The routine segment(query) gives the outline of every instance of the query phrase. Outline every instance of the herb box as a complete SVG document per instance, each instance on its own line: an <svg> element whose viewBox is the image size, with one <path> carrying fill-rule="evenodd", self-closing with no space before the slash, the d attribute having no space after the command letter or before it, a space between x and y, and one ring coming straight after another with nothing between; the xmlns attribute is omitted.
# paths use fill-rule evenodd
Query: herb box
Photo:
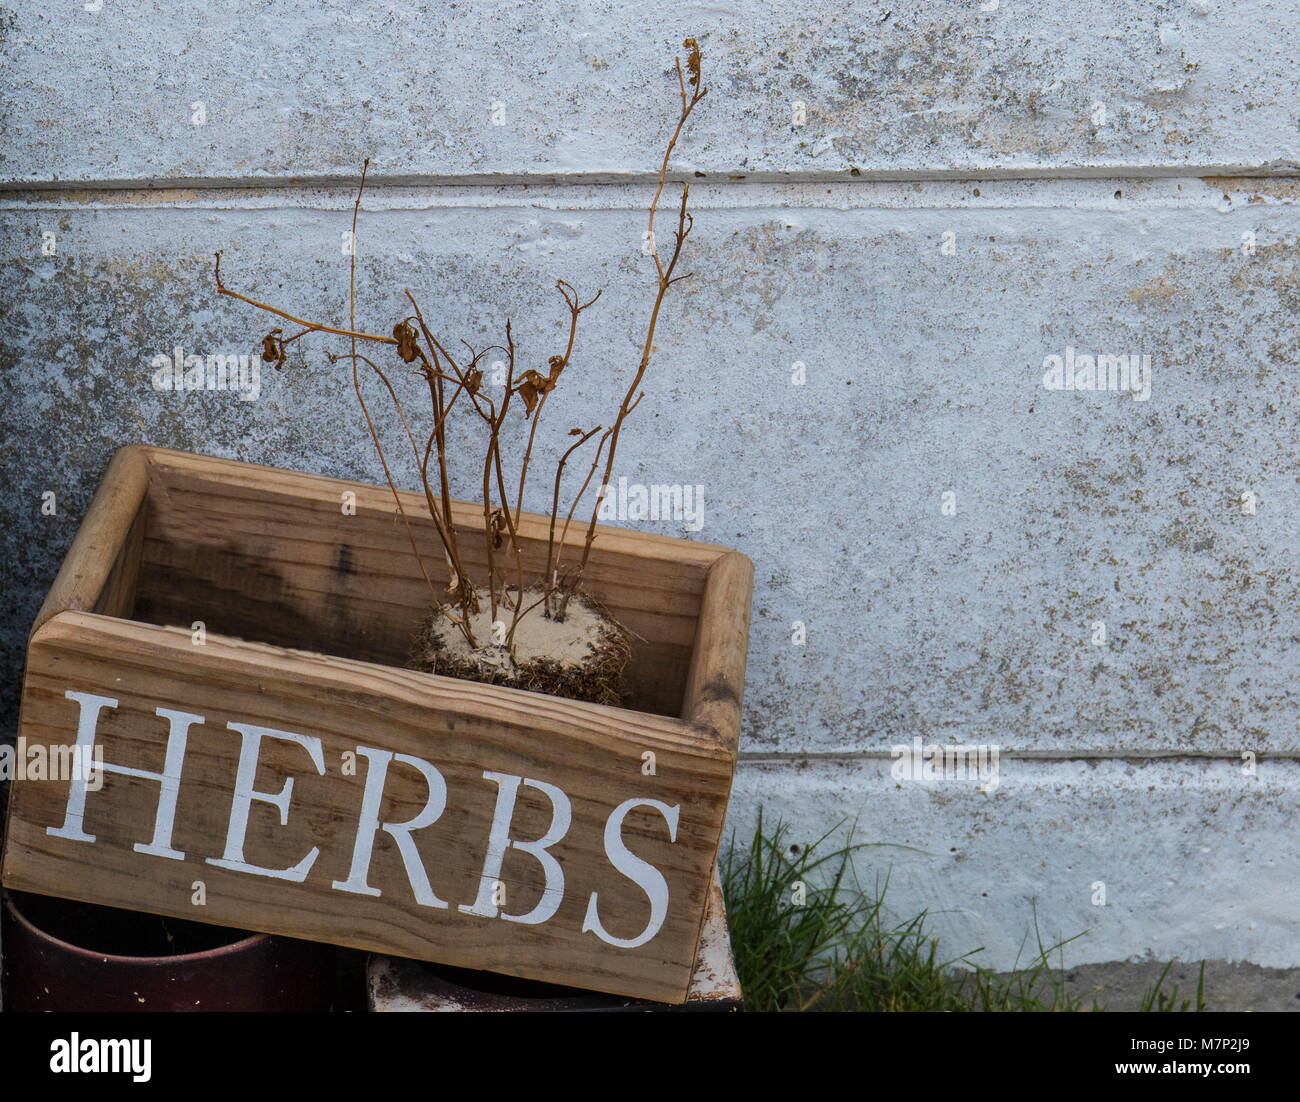
<svg viewBox="0 0 1300 1102"><path fill-rule="evenodd" d="M390 489L149 447L129 447L115 455L34 626L29 642L19 734L28 746L102 753L102 768L14 781L1 877L12 888L659 1001L682 1002L688 992L735 765L752 579L749 559L722 547L602 526L583 582L636 638L626 708L597 705L402 669L430 599ZM549 518L524 513L520 526L528 569L540 570ZM433 538L421 495L402 498L418 539ZM455 504L456 528L482 533L482 505Z"/></svg>

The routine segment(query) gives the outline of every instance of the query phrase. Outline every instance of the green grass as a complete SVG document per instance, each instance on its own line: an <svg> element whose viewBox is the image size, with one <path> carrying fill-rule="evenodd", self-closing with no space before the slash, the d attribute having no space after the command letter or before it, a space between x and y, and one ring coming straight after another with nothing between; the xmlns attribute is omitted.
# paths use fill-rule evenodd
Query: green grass
<svg viewBox="0 0 1300 1102"><path fill-rule="evenodd" d="M792 843L785 823L766 830L761 812L749 845L738 845L733 837L721 860L721 871L734 953L747 1009L754 1011L816 1011L1065 1012L1102 1009L1066 991L1063 949L1073 938L1048 946L1042 941L1035 915L1034 950L1024 966L1007 973L994 973L972 961L977 949L950 960L940 955L937 940L926 932L927 912L902 922L890 917L884 908L888 877L867 891L855 879L852 857L867 844L836 845L830 841L838 827L806 846ZM1182 996L1177 986L1165 990L1169 965L1145 995L1139 1010L1161 1012L1204 1009L1204 964L1194 999Z"/></svg>

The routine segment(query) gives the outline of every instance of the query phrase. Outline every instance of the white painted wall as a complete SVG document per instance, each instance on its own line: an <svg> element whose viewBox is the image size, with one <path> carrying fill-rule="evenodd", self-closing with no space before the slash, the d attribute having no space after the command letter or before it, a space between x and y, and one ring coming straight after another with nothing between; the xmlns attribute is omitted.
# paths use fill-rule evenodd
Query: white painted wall
<svg viewBox="0 0 1300 1102"><path fill-rule="evenodd" d="M213 295L210 254L221 247L230 284L318 317L343 317L347 261L340 249L360 160L373 158L359 250L363 322L387 328L409 285L445 331L484 343L511 310L525 354L541 365L560 337L555 277L606 292L581 336L572 371L572 423L600 421L622 393L649 300L640 237L661 135L674 113L670 57L686 32L702 41L709 94L672 168L694 184L693 270L662 324L653 387L626 432L619 472L633 481L704 485L707 540L742 548L758 566L743 747L733 819L743 833L761 803L810 838L840 818L856 818L858 838L915 847L866 851L863 876L892 868L891 900L901 914L931 908L953 954L984 946L986 963L1009 967L1036 913L1050 940L1087 932L1066 954L1071 962L1178 955L1300 966L1300 856L1289 835L1297 806L1296 335L1298 241L1296 0L1256 3L921 4L685 4L667 11L631 3L114 3L55 9L28 1L0 6L6 139L0 154L2 452L12 518L4 527L6 703L12 723L24 633L113 448L136 441L379 480L346 379L309 343L247 403L232 394L158 395L149 384L156 353L249 351L267 326L247 309ZM889 750L915 738L1000 747L999 786L895 784ZM1151 399L1043 389L1043 359L1066 350L1152 356ZM47 487L67 504L55 519L38 512ZM807 386L789 385L793 362L807 364ZM794 620L807 624L807 645L790 644ZM1254 777L1240 768L1243 750L1260 755Z"/></svg>

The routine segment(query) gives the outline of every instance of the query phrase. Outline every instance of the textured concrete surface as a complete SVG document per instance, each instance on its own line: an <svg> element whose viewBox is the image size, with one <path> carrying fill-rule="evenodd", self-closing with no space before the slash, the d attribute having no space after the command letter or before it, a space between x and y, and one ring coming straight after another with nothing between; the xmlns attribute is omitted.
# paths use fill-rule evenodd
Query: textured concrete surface
<svg viewBox="0 0 1300 1102"><path fill-rule="evenodd" d="M1289 752L1295 749L1297 623L1294 311L1300 215L1288 196L1161 181L1144 186L1169 198L1042 207L1005 195L877 209L868 184L843 188L845 204L781 209L756 185L744 206L701 192L689 281L666 314L649 394L626 433L618 472L632 482L704 486L703 539L740 547L758 568L746 718L747 749L785 752L886 750L915 736L1057 752ZM3 214L3 289L12 309L6 392L12 497L30 516L4 533L17 565L8 597L27 618L112 447L133 440L330 473L381 478L343 368L325 363L326 338L301 342L283 373L266 370L256 402L228 393L156 393L151 361L179 344L189 353L249 353L270 325L255 309L214 295L210 254L222 246L229 285L312 318L342 319L347 267L338 243L348 212L311 205L254 207L235 197L199 206L12 200ZM509 304L526 361L542 365L561 337L556 275L606 293L589 314L542 455L557 449L568 426L606 421L636 359L635 341L650 301L638 243L644 187L604 192L604 209L540 209L530 189L467 213L445 192L404 209L392 195L361 227L362 324L386 333L409 285L447 333L490 344ZM1042 361L1069 348L1152 356L1152 397L1044 390ZM44 489L68 501L58 518L38 515ZM44 228L60 235L58 256L38 255ZM533 480L531 506L547 508L548 481ZM22 462L35 439L47 455L39 465ZM791 385L793 362L807 363L807 384ZM791 645L794 621L807 625L806 645ZM1259 237L1254 256L1237 247L1246 232ZM1242 514L1241 493L1256 494L1256 514ZM942 255L943 234L955 234L956 255Z"/></svg>
<svg viewBox="0 0 1300 1102"><path fill-rule="evenodd" d="M628 0L436 3L333 0L305 5L284 0L214 6L199 0L123 4L115 0L84 0L65 9L11 0L0 11L1 55L10 91L0 178L43 181L271 178L352 174L367 155L384 176L645 174L658 166L657 119L665 117L664 78L684 34L696 35L706 52L710 107L680 167L722 174L976 173L989 170L1123 174L1128 168L1167 174L1185 166L1298 167L1296 0L1090 0L1060 6L988 0L843 4L840 0L735 0L662 6ZM206 122L190 122L201 101Z"/></svg>
<svg viewBox="0 0 1300 1102"><path fill-rule="evenodd" d="M668 305L648 395L625 432L618 473L635 483L703 486L705 524L621 521L742 548L758 567L736 824L764 804L808 835L846 816L873 840L917 846L939 856L900 855L890 893L899 910L945 910L945 946L1011 968L1033 914L1072 943L1071 963L1200 957L1300 966L1300 871L1288 840L1296 812L1298 670L1296 317L1300 252L1295 3L1089 3L1048 10L1020 5L688 5L669 14L630 4L119 5L59 12L31 3L0 5L3 148L0 152L0 460L5 474L0 712L12 728L25 633L113 449L140 441L336 475L381 479L342 367L329 367L323 337L297 344L285 372L263 371L258 396L154 391L155 356L249 354L271 323L212 290L211 252L223 248L229 285L317 318L344 319L351 181L363 157L374 158L359 253L362 324L387 330L410 286L444 334L489 344L510 311L527 364L542 366L563 335L555 277L606 293L587 316L551 429L606 421L631 370L650 297L640 239L661 127L675 93L667 62L685 32L701 38L711 92L672 167L694 183L693 279ZM893 786L889 750L914 740L1000 747L1000 785ZM1074 354L1150 356L1150 397L1044 389L1045 360ZM1088 900L1095 879L1119 886L1104 909ZM1258 755L1257 778L1242 773L1242 753Z"/></svg>
<svg viewBox="0 0 1300 1102"><path fill-rule="evenodd" d="M790 844L808 846L843 816L843 827L830 841L872 843L856 855L857 881L872 892L887 882L886 907L899 920L928 911L930 932L940 936L945 952L1002 971L1030 965L1039 950L1073 939L1051 958L1067 967L1119 959L1195 962L1218 958L1280 968L1296 966L1296 917L1300 912L1300 860L1292 836L1300 802L1300 766L1291 761L1262 764L1253 778L1228 761L1040 761L1003 758L997 790L987 796L966 782L900 783L891 776L890 760L747 762L737 774L730 822L740 841L748 840L760 804L767 822L778 815L790 825Z"/></svg>

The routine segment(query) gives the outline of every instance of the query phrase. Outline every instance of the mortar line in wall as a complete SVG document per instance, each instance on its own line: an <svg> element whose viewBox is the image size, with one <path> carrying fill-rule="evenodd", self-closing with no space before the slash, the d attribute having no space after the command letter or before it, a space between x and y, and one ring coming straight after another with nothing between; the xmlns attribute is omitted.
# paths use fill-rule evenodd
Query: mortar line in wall
<svg viewBox="0 0 1300 1102"><path fill-rule="evenodd" d="M1185 760L1220 760L1239 765L1242 761L1240 754L1227 751L1163 750L1140 751L1128 750L1075 750L1061 751L1011 750L999 748L999 758L1036 761L1072 761L1115 760L1131 762ZM891 760L896 756L889 751L802 751L780 752L740 751L737 762L745 764L796 764L801 762ZM1256 750L1256 761L1300 759L1300 751L1278 751ZM935 743L936 748L943 749L946 744Z"/></svg>
<svg viewBox="0 0 1300 1102"><path fill-rule="evenodd" d="M1011 167L965 166L949 169L909 170L864 170L852 168L828 172L674 172L669 177L672 182L706 181L712 184L733 185L760 183L860 185L873 183L980 182L1030 180L1196 179L1221 176L1278 179L1300 177L1300 163L1283 160L1264 163L1171 166L1118 164L1068 167L1015 166ZM262 176L67 179L0 179L0 193L18 191L115 190L356 188L360 175L335 173L272 177ZM655 173L595 173L538 174L500 173L448 174L367 174L367 190L404 187L597 186L654 185Z"/></svg>
<svg viewBox="0 0 1300 1102"><path fill-rule="evenodd" d="M1078 202L1051 204L972 203L968 204L864 204L849 206L792 202L783 204L765 203L723 205L695 201L691 210L713 212L738 211L775 216L800 212L826 211L830 213L867 212L913 213L958 211L991 213L1048 210L1125 215L1137 210L1219 210L1218 204L1113 203L1105 206ZM26 213L83 211L106 212L214 212L269 213L295 211L330 213L344 210L344 206L302 205L226 205L210 203L166 204L162 203L144 204L79 202L72 204L53 201L14 203L0 197L0 213ZM594 206L551 203L502 202L497 204L456 205L442 204L417 207L375 207L363 203L362 213L371 215L482 211L529 211L579 215L606 212L644 213L644 204Z"/></svg>
<svg viewBox="0 0 1300 1102"><path fill-rule="evenodd" d="M716 189L699 185L692 205L695 210L783 213L793 211L993 212L1047 210L1087 211L1125 216L1136 210L1202 210L1220 212L1234 210L1233 192L1251 192L1241 202L1271 202L1288 207L1296 201L1288 194L1271 195L1279 180L1237 177L1200 179L1184 191L1184 182L1162 181L1177 188L1136 189L1144 182L1124 179L1084 181L1036 181L1009 193L985 182L985 191L965 183L939 182L917 192L891 184L878 184L879 189L840 190L817 185L776 184ZM96 211L206 211L335 213L351 209L356 192L340 189L188 191L184 189L100 190L92 189L0 192L0 211L31 212L79 210ZM642 212L645 195L637 188L522 187L512 188L452 189L382 189L368 193L361 210L370 214L422 214L493 210L583 214L603 211Z"/></svg>

